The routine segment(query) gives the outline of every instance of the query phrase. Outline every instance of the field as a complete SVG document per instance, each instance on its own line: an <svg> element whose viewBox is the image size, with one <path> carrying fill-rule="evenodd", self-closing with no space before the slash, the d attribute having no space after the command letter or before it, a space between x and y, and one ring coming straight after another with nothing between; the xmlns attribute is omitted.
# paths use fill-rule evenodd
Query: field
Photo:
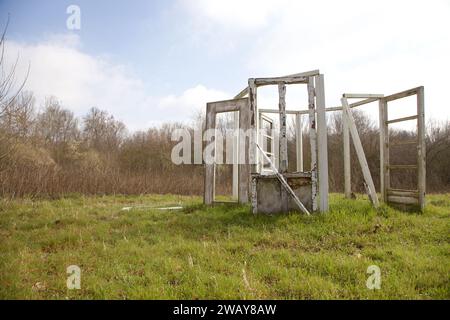
<svg viewBox="0 0 450 320"><path fill-rule="evenodd" d="M386 207L376 212L360 195L359 200L344 200L341 195L334 194L331 199L331 213L309 217L298 214L272 216L252 216L248 207L232 206L204 207L199 197L159 196L116 196L94 197L73 196L57 200L0 200L0 299L277 299L450 299L450 195L430 195L425 214L405 213ZM81 268L81 290L69 290L66 286L67 277L66 268L74 264ZM370 290L366 287L367 269L372 264L381 269L381 289ZM184 210L164 211L149 207L182 204ZM135 207L127 211L122 207Z"/></svg>

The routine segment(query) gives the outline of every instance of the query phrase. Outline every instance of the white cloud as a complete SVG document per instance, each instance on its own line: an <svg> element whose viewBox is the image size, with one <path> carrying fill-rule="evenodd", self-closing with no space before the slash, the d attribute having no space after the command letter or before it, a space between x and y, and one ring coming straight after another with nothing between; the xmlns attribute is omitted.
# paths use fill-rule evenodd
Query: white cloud
<svg viewBox="0 0 450 320"><path fill-rule="evenodd" d="M29 63L31 68L29 77L24 88L34 92L40 105L44 101L45 97L53 95L60 99L65 107L73 111L80 116L93 106L106 110L125 123L130 129L143 129L150 125L160 123L164 121L187 121L191 119L200 107L204 107L206 101L225 97L224 93L209 89L201 85L188 89L179 95L174 94L166 97L156 96L147 91L144 82L129 72L126 67L112 63L105 58L88 55L80 50L81 43L78 37L73 35L54 35L44 42L35 44L21 43L11 41L7 42L6 55L6 61L12 65L19 53L19 62L16 74L17 84L25 76Z"/></svg>
<svg viewBox="0 0 450 320"><path fill-rule="evenodd" d="M184 121L192 119L192 116L198 114L199 112L204 113L206 103L210 101L215 101L229 99L230 95L218 90L208 89L202 85L198 85L186 90L180 95L171 95L161 98L158 105L158 111L162 114L166 115L166 117L169 121L175 114L178 119L183 119Z"/></svg>
<svg viewBox="0 0 450 320"><path fill-rule="evenodd" d="M383 0L370 2L355 0L329 1L324 0L312 1L299 1L289 0L264 2L260 8L259 2L235 1L214 2L208 6L205 0L189 1L195 11L195 15L207 20L216 27L216 38L210 37L205 42L209 48L230 41L237 43L244 38L249 49L239 51L246 57L248 73L252 75L281 75L310 70L319 68L325 75L327 104L331 106L338 105L342 92L370 92L387 94L425 84L427 118L450 118L450 109L447 105L445 85L447 76L450 72L448 30L450 30L450 6L448 1L442 0L427 2L416 0L403 0L395 1ZM201 34L202 30L191 30L191 32ZM250 6L243 11L242 3ZM391 113L393 117L398 110L393 109ZM229 28L235 30L231 34ZM248 35L249 29L253 34Z"/></svg>
<svg viewBox="0 0 450 320"><path fill-rule="evenodd" d="M277 7L285 1L257 0L229 0L225 1L217 0L188 0L186 1L178 1L183 6L185 6L196 18L198 22L206 19L225 28L233 30L253 30L264 26L268 23L268 19Z"/></svg>

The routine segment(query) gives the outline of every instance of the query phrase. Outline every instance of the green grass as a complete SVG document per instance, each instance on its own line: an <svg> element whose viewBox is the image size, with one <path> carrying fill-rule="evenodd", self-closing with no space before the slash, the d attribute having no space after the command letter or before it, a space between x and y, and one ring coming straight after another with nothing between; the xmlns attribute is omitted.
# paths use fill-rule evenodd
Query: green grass
<svg viewBox="0 0 450 320"><path fill-rule="evenodd" d="M376 212L366 200L344 200L340 194L331 196L331 213L309 217L298 214L271 216L252 216L248 207L234 206L204 207L197 197L159 196L128 197L124 196L91 197L75 196L59 200L0 200L0 298L23 299L227 299L450 299L450 292L450 195L429 195L426 211L422 214L401 212L387 206ZM67 290L66 285L66 267L77 264L81 269L81 290ZM370 290L366 288L367 268L371 265L380 266L382 281L380 290ZM160 211L143 207L122 212L121 207L145 205L175 205L180 203L188 207L181 211Z"/></svg>

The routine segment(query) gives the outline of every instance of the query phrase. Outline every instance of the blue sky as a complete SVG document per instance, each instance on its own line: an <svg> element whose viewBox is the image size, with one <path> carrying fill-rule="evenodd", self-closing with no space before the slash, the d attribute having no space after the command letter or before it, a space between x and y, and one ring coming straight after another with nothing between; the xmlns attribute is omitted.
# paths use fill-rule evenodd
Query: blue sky
<svg viewBox="0 0 450 320"><path fill-rule="evenodd" d="M420 85L426 85L427 118L449 119L450 113L446 96L446 77L449 72L450 43L448 37L450 9L449 1L437 0L428 2L412 0L365 2L353 0L333 1L318 0L313 3L304 1L237 0L109 1L0 0L0 25L4 25L9 12L7 57L10 64L20 55L18 74L24 73L30 62L31 72L27 88L35 92L39 106L47 95L57 96L66 107L81 115L93 106L109 111L133 129L139 129L168 120L188 121L198 112L203 111L205 101L230 98L244 87L249 77L280 75L318 69L325 74L327 106L337 106L342 92L389 93ZM81 29L73 31L66 28L66 8L73 3L81 8ZM302 108L306 105L303 88L293 88L288 94L288 108ZM276 95L268 89L261 92L261 102L268 107L276 107ZM391 112L393 116L401 114L407 105ZM376 108L372 107L370 111L376 117Z"/></svg>

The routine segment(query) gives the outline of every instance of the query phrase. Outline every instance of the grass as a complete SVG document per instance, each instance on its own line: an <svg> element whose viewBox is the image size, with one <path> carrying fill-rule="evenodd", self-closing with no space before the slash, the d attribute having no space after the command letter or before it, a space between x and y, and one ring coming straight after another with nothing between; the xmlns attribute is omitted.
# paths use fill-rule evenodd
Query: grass
<svg viewBox="0 0 450 320"><path fill-rule="evenodd" d="M271 216L252 216L248 207L234 206L203 207L200 198L172 196L118 196L92 197L74 196L59 200L0 200L0 299L270 299L450 299L450 251L450 195L430 195L425 213L404 213L387 206L376 212L366 200L344 200L340 194L331 196L331 213L309 217L298 214ZM68 290L66 286L66 268L70 265L78 265L81 270L81 290ZM372 264L381 267L381 290L370 290L366 288L367 268ZM162 211L144 207L138 207L129 211L121 211L126 206L146 206L174 205L181 203L186 207L180 211Z"/></svg>

